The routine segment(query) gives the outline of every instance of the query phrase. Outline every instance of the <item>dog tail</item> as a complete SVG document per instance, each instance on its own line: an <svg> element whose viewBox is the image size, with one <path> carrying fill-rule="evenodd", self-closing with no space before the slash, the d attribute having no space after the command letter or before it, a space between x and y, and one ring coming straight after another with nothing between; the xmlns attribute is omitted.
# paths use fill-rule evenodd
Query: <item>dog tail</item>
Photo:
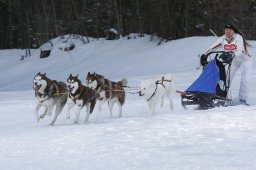
<svg viewBox="0 0 256 170"><path fill-rule="evenodd" d="M117 83L123 85L121 86L126 86L128 84L128 80L124 78L125 79L121 79L123 80L117 82Z"/></svg>

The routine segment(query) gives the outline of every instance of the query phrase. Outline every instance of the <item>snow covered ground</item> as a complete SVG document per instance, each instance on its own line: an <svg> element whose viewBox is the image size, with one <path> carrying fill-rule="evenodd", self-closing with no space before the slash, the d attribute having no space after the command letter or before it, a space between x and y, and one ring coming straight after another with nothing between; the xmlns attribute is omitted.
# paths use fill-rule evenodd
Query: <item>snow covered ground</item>
<svg viewBox="0 0 256 170"><path fill-rule="evenodd" d="M123 118L117 118L117 108L114 106L114 118L109 118L109 113L105 103L101 112L96 108L86 125L82 123L85 116L85 110L82 110L79 124L73 124L74 114L71 115L71 120L65 119L65 113L61 114L53 127L48 125L52 117L47 117L37 123L32 112L36 104L32 87L33 76L39 72L46 73L50 78L65 81L70 73L77 74L84 81L88 71L100 73L113 80L119 80L127 77L129 86L138 87L141 80L156 77L162 74L171 73L176 75L176 89L184 90L197 78L201 71L194 70L198 65L198 54L203 52L217 39L213 37L192 37L168 42L158 46L156 41L149 41L150 37L146 37L127 40L126 38L114 41L98 40L93 40L88 44L77 43L75 49L69 52L60 51L59 47L64 45L60 39L54 39L54 46L50 57L43 59L39 59L39 50L34 50L31 57L20 60L20 55L24 52L16 49L10 50L0 50L0 169L7 170L68 170L73 169L100 170L104 169L115 170L188 170L192 169L199 170L251 170L256 169L256 89L253 85L256 84L256 68L253 69L252 85L249 102L252 106L234 106L201 111L197 110L185 110L181 107L179 94L174 94L174 110L170 111L166 100L163 108L157 108L155 116L150 116L146 102L137 95L128 93L123 110ZM239 88L239 75L236 76L232 88L233 99L237 100L237 92ZM256 48L251 48L252 57L256 57ZM251 45L256 46L256 42L250 41Z"/></svg>

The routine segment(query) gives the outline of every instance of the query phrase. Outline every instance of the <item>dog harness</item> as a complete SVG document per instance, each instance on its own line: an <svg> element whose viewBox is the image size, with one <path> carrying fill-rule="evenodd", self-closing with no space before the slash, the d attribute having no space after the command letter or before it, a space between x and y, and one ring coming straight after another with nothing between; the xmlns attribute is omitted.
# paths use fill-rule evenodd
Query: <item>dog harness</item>
<svg viewBox="0 0 256 170"><path fill-rule="evenodd" d="M155 94L157 90L158 84L160 84L166 89L165 85L163 83L164 81L173 82L170 80L163 79L165 78L163 76L161 80L157 80L155 83L156 85L155 90L151 96L146 100L148 101L152 99L152 98Z"/></svg>

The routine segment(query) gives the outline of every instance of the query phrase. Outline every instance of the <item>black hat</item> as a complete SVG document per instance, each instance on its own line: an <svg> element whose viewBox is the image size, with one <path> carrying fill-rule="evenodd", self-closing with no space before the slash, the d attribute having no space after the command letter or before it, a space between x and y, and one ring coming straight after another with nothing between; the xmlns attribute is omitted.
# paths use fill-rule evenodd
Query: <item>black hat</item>
<svg viewBox="0 0 256 170"><path fill-rule="evenodd" d="M228 24L224 26L225 30L227 28L232 29L235 33L236 31L237 30L235 26L231 24Z"/></svg>

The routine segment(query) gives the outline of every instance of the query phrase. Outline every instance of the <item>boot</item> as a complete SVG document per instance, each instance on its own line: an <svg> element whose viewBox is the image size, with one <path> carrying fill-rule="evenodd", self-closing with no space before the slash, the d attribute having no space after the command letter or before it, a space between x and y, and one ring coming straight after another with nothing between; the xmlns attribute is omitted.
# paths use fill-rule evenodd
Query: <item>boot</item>
<svg viewBox="0 0 256 170"><path fill-rule="evenodd" d="M239 102L242 106L243 105L249 106L251 105L247 103L246 100L240 99Z"/></svg>

